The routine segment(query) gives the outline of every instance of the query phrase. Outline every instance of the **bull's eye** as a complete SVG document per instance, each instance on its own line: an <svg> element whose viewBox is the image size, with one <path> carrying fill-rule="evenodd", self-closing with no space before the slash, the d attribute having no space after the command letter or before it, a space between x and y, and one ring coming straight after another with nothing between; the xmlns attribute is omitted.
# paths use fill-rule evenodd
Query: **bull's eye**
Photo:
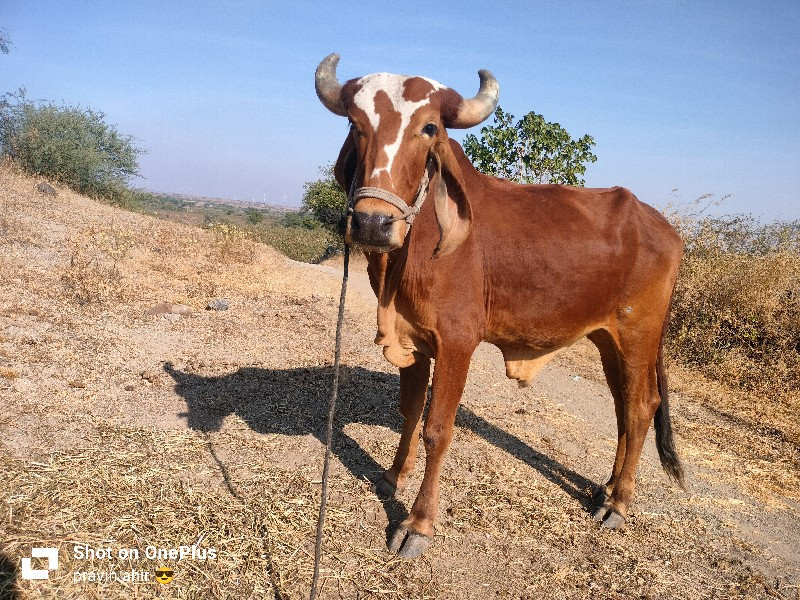
<svg viewBox="0 0 800 600"><path fill-rule="evenodd" d="M430 137L432 137L436 134L437 130L437 126L433 123L429 123L423 128L422 133Z"/></svg>

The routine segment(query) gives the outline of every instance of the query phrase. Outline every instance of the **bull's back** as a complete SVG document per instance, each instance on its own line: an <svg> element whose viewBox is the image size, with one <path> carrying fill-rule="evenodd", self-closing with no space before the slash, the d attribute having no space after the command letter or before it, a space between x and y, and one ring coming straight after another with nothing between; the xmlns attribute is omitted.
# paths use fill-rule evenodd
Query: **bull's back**
<svg viewBox="0 0 800 600"><path fill-rule="evenodd" d="M625 188L589 189L554 185L522 186L487 177L479 202L473 204L475 232L482 248L486 281L487 339L543 347L558 347L605 323L637 290L662 272L668 275L677 269L675 254L680 255L680 238L658 212L639 201Z"/></svg>

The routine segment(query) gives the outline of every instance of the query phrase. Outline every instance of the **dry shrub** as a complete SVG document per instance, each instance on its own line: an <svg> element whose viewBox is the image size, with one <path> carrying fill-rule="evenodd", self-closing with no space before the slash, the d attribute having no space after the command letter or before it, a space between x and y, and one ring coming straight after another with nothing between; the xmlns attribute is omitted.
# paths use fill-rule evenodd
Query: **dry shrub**
<svg viewBox="0 0 800 600"><path fill-rule="evenodd" d="M15 370L10 368L0 367L0 378L8 380L13 380L18 378L18 374Z"/></svg>
<svg viewBox="0 0 800 600"><path fill-rule="evenodd" d="M27 242L23 223L19 216L26 206L32 202L35 197L30 179L16 166L9 159L1 159L0 164L0 242ZM20 193L27 188L31 191L28 193Z"/></svg>
<svg viewBox="0 0 800 600"><path fill-rule="evenodd" d="M676 287L668 342L671 354L683 363L725 383L747 390L774 396L784 395L800 388L800 234L800 222L761 224L751 216L713 217L674 216L670 218L684 237L686 249Z"/></svg>
<svg viewBox="0 0 800 600"><path fill-rule="evenodd" d="M6 193L6 189L2 189L2 194L0 197L0 240L9 239L17 229L17 224L14 215L19 209L19 205L15 198L10 194ZM4 179L9 175L5 171L2 175Z"/></svg>
<svg viewBox="0 0 800 600"><path fill-rule="evenodd" d="M162 273L171 278L180 278L188 263L198 255L198 249L203 247L199 232L186 230L172 226L168 226L158 223L147 229L148 238L145 244L149 254L148 268Z"/></svg>
<svg viewBox="0 0 800 600"><path fill-rule="evenodd" d="M146 246L151 253L162 258L173 258L190 256L197 248L201 242L199 233L195 230L157 222L148 228Z"/></svg>
<svg viewBox="0 0 800 600"><path fill-rule="evenodd" d="M230 264L252 264L255 259L255 250L252 239L252 233L242 228L225 223L215 223L208 226L207 230L213 234L213 243L207 250L207 258L217 265Z"/></svg>
<svg viewBox="0 0 800 600"><path fill-rule="evenodd" d="M69 262L60 279L68 295L75 301L82 305L93 304L106 304L112 301L123 301L126 297L127 287L119 267L134 245L134 237L129 231L112 226L103 228L91 227L75 238L68 241Z"/></svg>
<svg viewBox="0 0 800 600"><path fill-rule="evenodd" d="M18 226L15 218L13 217L14 211L11 207L11 203L4 199L0 204L0 240L10 240L14 236L18 229Z"/></svg>
<svg viewBox="0 0 800 600"><path fill-rule="evenodd" d="M220 286L216 281L204 279L194 278L186 283L186 293L188 297L193 299L200 298L214 298L218 296L220 291Z"/></svg>

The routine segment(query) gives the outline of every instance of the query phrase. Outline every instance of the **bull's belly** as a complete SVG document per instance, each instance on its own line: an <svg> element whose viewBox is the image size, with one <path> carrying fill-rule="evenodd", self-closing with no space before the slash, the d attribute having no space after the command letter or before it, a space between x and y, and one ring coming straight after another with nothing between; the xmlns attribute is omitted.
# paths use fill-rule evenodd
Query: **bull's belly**
<svg viewBox="0 0 800 600"><path fill-rule="evenodd" d="M577 328L562 331L544 328L540 328L540 335L534 336L527 336L518 334L506 335L491 334L486 336L485 340L499 348L504 356L507 377L518 381L520 387L528 386L547 363L563 350L592 332L609 326L604 322L581 323Z"/></svg>

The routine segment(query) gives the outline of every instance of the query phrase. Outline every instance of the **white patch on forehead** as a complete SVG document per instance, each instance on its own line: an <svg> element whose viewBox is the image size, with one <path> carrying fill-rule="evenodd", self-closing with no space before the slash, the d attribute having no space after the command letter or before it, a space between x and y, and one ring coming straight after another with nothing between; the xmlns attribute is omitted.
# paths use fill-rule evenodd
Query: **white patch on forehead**
<svg viewBox="0 0 800 600"><path fill-rule="evenodd" d="M386 93L395 111L399 113L402 120L395 140L385 145L384 149L388 157L388 164L384 167L375 169L370 178L377 177L381 171L386 171L391 179L391 168L395 157L402 141L403 133L409 124L412 116L419 108L429 103L431 94L446 87L438 82L424 77L419 77L431 84L432 88L421 101L413 102L404 99L405 82L413 77L384 73L378 73L363 77L357 81L362 86L354 96L354 104L365 112L374 131L377 132L380 121L380 117L375 108L375 96L380 90Z"/></svg>

